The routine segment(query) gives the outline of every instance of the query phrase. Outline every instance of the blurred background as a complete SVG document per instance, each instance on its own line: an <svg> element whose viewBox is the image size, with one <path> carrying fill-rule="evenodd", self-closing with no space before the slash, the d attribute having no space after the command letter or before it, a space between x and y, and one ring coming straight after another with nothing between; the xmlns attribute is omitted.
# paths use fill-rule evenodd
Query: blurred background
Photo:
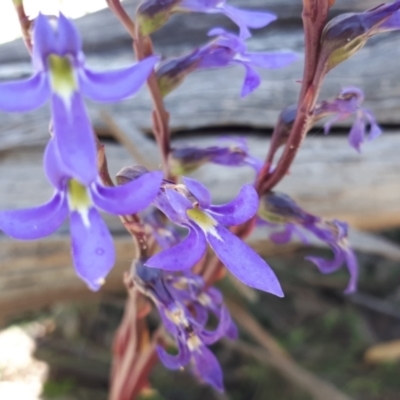
<svg viewBox="0 0 400 400"><path fill-rule="evenodd" d="M361 155L348 146L347 137L352 120L342 121L327 138L319 125L310 132L288 176L278 187L311 213L346 220L351 224L350 241L360 259L360 290L351 297L343 294L348 278L346 270L324 277L304 257L311 254L331 255L319 242L307 246L297 243L281 247L270 245L267 229L257 230L249 242L267 259L281 281L286 297L281 299L247 290L228 281L220 282L225 294L241 304L241 310L232 310L239 319L244 309L252 318L238 343L221 342L214 349L224 369L226 394L218 394L199 384L186 372L171 372L159 365L150 376L155 392L147 393L148 398L171 400L191 399L278 400L398 400L400 396L400 156L400 87L399 83L400 37L398 33L375 36L363 49L328 75L320 99L334 98L345 86L359 86L366 94L365 106L373 112L384 131L383 136L364 146ZM19 242L0 236L0 399L52 399L63 400L106 399L112 338L123 312L125 293L121 278L133 256L131 241L117 219L105 217L114 235L118 256L117 264L100 293L92 293L75 276L70 257L68 225L49 238L36 242ZM248 45L252 51L291 50L300 53L299 61L282 70L261 71L263 82L260 88L246 99L239 99L243 71L239 68L194 73L165 100L170 113L174 147L189 143L201 146L212 145L222 136L241 136L247 139L253 155L264 159L276 118L283 107L296 102L302 71L303 41L300 0L231 0L232 5L275 12L279 19L268 27L255 32ZM42 153L48 137L49 111L46 107L35 112L21 115L0 113L0 209L38 206L53 193L42 172ZM96 133L105 144L112 174L125 166L142 161L157 169L159 158L151 133L151 101L144 87L134 99L107 106L87 102ZM39 10L53 14L60 8L68 16L74 18L82 36L88 66L100 70L129 65L134 59L130 39L102 0L72 0L54 1L25 0L27 12L33 18ZM236 29L223 15L176 15L154 36L155 48L164 57L179 56L206 42L208 30L216 26ZM0 5L0 81L23 78L31 74L30 60L20 36L11 0ZM253 172L246 168L234 170L206 165L193 175L210 188L215 203L223 203L234 197L242 184L253 180ZM378 0L337 0L331 11L332 17L344 12L362 11L380 4ZM125 0L123 4L132 17L139 1Z"/></svg>

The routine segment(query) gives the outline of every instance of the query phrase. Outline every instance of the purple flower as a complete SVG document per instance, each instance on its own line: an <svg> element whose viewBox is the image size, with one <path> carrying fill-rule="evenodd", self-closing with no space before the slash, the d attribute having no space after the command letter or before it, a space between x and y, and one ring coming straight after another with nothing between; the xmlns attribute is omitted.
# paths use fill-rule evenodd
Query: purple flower
<svg viewBox="0 0 400 400"><path fill-rule="evenodd" d="M334 115L324 126L324 130L325 134L328 134L333 124L338 121L341 121L355 115L355 119L349 135L349 142L351 146L359 152L361 151L361 145L364 143L366 135L366 127L368 123L370 127L368 134L368 140L372 140L379 136L382 132L379 126L377 125L376 120L372 113L368 110L360 106L364 100L364 95L362 91L355 87L348 87L341 90L339 97L338 95L332 102L325 101L318 105L314 113L315 117L319 119L330 115Z"/></svg>
<svg viewBox="0 0 400 400"><path fill-rule="evenodd" d="M150 269L138 262L135 269L134 279L136 287L144 294L152 299L158 309L164 325L167 330L174 338L177 343L178 355L172 355L168 353L159 345L157 349L160 360L169 369L181 369L190 363L193 371L197 377L211 385L219 391L223 391L223 382L222 371L217 359L207 347L225 336L231 339L237 338L237 329L223 301L221 293L214 288L205 289L205 284L201 277L188 273L178 275L164 272L158 269ZM205 327L211 313L219 322L217 328L212 332Z"/></svg>
<svg viewBox="0 0 400 400"><path fill-rule="evenodd" d="M324 242L332 249L334 257L332 260L311 256L305 258L314 263L322 273L327 274L337 271L345 262L350 274L350 280L345 292L350 293L354 292L357 286L358 272L358 266L356 257L349 245L347 240L348 232L348 225L344 222L337 220L327 220L311 215L300 208L290 197L285 194L277 192L270 192L263 196L260 201L260 207L257 215L271 227L283 227L283 230L273 233L270 237L273 242L280 244L288 243L291 240L293 235L297 234L304 243L308 243L308 239L306 233L310 233L318 239Z"/></svg>
<svg viewBox="0 0 400 400"><path fill-rule="evenodd" d="M187 237L174 247L164 250L150 258L145 264L149 267L175 271L188 269L195 265L202 257L206 251L207 243L211 246L220 260L230 271L236 277L247 285L282 297L283 293L279 283L274 273L264 260L253 250L225 227L242 224L256 214L258 206L258 196L254 188L249 185L245 185L236 199L224 205L211 205L210 193L203 185L194 180L187 178L183 178L183 184L177 185L168 182L164 184L154 204L173 222L189 230Z"/></svg>
<svg viewBox="0 0 400 400"><path fill-rule="evenodd" d="M206 163L212 163L220 165L238 167L247 165L251 167L258 173L263 165L262 161L250 155L247 143L244 138L223 138L221 146L214 146L203 148L192 146L181 147L172 149L170 163L173 174L178 175L184 175L193 172Z"/></svg>
<svg viewBox="0 0 400 400"><path fill-rule="evenodd" d="M254 91L260 85L261 81L260 75L253 67L258 67L268 69L273 69L280 68L292 63L298 58L296 54L292 52L264 52L256 53L247 51L247 46L244 40L232 33L230 33L221 28L215 28L208 32L209 36L217 36L213 41L185 56L165 61L158 67L157 72L158 82L162 93L165 96L183 82L187 75L195 70L226 67L231 66L240 65L245 68L245 78L242 86L241 97L245 97Z"/></svg>
<svg viewBox="0 0 400 400"><path fill-rule="evenodd" d="M92 178L96 163L96 149L93 134L83 101L82 95L99 102L112 102L124 99L134 94L143 84L157 61L156 57L149 58L131 67L114 71L98 73L90 70L85 67L81 41L77 31L71 22L61 14L58 19L53 20L41 14L35 20L33 35L33 64L35 72L30 79L4 83L0 84L0 109L9 112L24 112L34 110L42 106L50 99L51 104L55 137L62 161L69 173L85 184L91 183Z"/></svg>
<svg viewBox="0 0 400 400"><path fill-rule="evenodd" d="M83 184L76 178L70 175L69 169L63 165L55 141L51 140L46 149L44 159L45 170L48 179L55 188L55 193L50 201L36 208L21 210L9 210L0 212L0 229L13 238L27 240L37 239L50 235L58 229L69 215L72 244L72 253L77 274L93 290L98 290L115 262L115 253L111 235L107 227L101 218L98 209L117 215L128 215L136 213L149 205L154 199L158 191L162 178L162 172L150 172L124 185L115 187L105 187L101 183L94 169L88 183Z"/></svg>
<svg viewBox="0 0 400 400"><path fill-rule="evenodd" d="M225 0L147 0L140 5L137 12L137 19L139 23L142 34L147 35L161 28L169 19L172 14L178 12L196 12L212 14L224 14L234 22L240 28L240 37L245 39L251 36L249 28L257 29L265 27L270 23L276 20L276 16L268 12L264 12L239 9L228 5Z"/></svg>

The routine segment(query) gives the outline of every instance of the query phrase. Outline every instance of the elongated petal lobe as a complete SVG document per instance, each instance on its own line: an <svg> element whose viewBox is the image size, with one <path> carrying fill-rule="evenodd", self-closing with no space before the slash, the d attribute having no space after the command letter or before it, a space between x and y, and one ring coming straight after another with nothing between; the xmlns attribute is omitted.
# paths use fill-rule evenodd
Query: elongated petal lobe
<svg viewBox="0 0 400 400"><path fill-rule="evenodd" d="M166 352L165 349L160 346L157 346L157 352L161 362L162 362L165 367L172 370L176 370L181 368L185 366L189 361L190 357L190 353L186 346L182 342L178 342L179 349L179 353L176 355L172 355Z"/></svg>
<svg viewBox="0 0 400 400"><path fill-rule="evenodd" d="M178 214L185 215L187 210L192 208L193 207L191 202L182 194L172 189L166 189L165 192L168 199L172 207Z"/></svg>
<svg viewBox="0 0 400 400"><path fill-rule="evenodd" d="M68 209L67 202L63 194L56 193L54 197L47 203L38 207L21 210L13 210L0 212L0 229L10 236L16 239L27 240L38 239L49 235L56 231L62 224L68 216Z"/></svg>
<svg viewBox="0 0 400 400"><path fill-rule="evenodd" d="M159 190L163 175L162 172L154 171L143 175L137 179L123 185L115 187L105 187L97 184L95 190L92 191L93 202L100 208L112 214L121 215L125 215L134 214L146 208L155 198Z"/></svg>
<svg viewBox="0 0 400 400"><path fill-rule="evenodd" d="M171 248L162 251L152 257L146 262L146 266L156 268L167 270L176 271L188 269L194 266L199 261L206 251L206 242L204 233L197 228L194 227L190 227L188 236L177 245Z"/></svg>
<svg viewBox="0 0 400 400"><path fill-rule="evenodd" d="M79 77L80 86L83 94L93 100L100 102L113 102L122 100L135 94L141 87L145 83L147 78L153 69L155 64L159 59L158 57L149 57L133 66L123 69L107 72L96 72L86 69L82 71Z"/></svg>
<svg viewBox="0 0 400 400"><path fill-rule="evenodd" d="M70 54L77 55L81 50L82 44L81 39L77 30L71 21L65 17L61 12L58 19L57 33L58 41L58 51L60 55L65 55Z"/></svg>
<svg viewBox="0 0 400 400"><path fill-rule="evenodd" d="M66 104L62 98L56 95L52 96L53 121L54 125L55 138L62 162L72 176L80 180L83 184L88 185L95 180L97 175L96 160L96 152L94 134L80 94L75 92L71 97L70 104Z"/></svg>
<svg viewBox="0 0 400 400"><path fill-rule="evenodd" d="M255 215L258 209L259 199L256 190L250 185L244 185L242 188L238 196L232 201L224 205L215 206L211 206L208 211L210 215L220 223L227 226L238 225L244 223Z"/></svg>
<svg viewBox="0 0 400 400"><path fill-rule="evenodd" d="M223 8L227 16L239 26L240 30L240 38L245 39L250 38L251 34L248 28L252 28L256 29L264 27L276 19L275 15L264 12L251 11L239 9L228 5L225 5Z"/></svg>
<svg viewBox="0 0 400 400"><path fill-rule="evenodd" d="M284 67L292 63L298 59L298 55L293 52L273 52L269 53L247 53L245 56L250 59L251 64L258 67L269 69L275 69L279 68Z"/></svg>
<svg viewBox="0 0 400 400"><path fill-rule="evenodd" d="M250 94L256 89L258 88L261 83L261 79L259 73L253 68L248 64L244 63L242 63L246 70L245 77L242 87L241 94L241 98L245 97Z"/></svg>
<svg viewBox="0 0 400 400"><path fill-rule="evenodd" d="M44 165L46 176L53 186L62 191L68 177L65 170L61 162L60 156L54 139L51 139L48 143L45 150L44 157Z"/></svg>
<svg viewBox="0 0 400 400"><path fill-rule="evenodd" d="M196 198L199 202L200 206L203 208L207 208L209 207L211 202L211 198L210 194L208 190L205 186L198 182L192 179L184 177L183 182L188 189Z"/></svg>
<svg viewBox="0 0 400 400"><path fill-rule="evenodd" d="M57 37L54 30L50 24L49 18L41 13L37 17L34 22L33 41L33 57L38 67L44 67L43 63L45 62L46 57L52 53L57 53Z"/></svg>
<svg viewBox="0 0 400 400"><path fill-rule="evenodd" d="M201 346L199 350L193 353L193 357L195 362L195 368L198 376L202 380L213 386L216 389L221 392L225 391L224 390L223 381L223 376L221 368L218 361L213 353L205 346Z"/></svg>
<svg viewBox="0 0 400 400"><path fill-rule="evenodd" d="M3 83L0 84L0 110L8 112L26 112L34 110L43 106L50 97L50 90L48 78L45 73L38 73L26 80L14 81Z"/></svg>
<svg viewBox="0 0 400 400"><path fill-rule="evenodd" d="M115 251L113 241L109 230L96 209L90 207L87 218L82 218L81 214L75 211L71 213L70 225L72 244L72 251L76 272L79 277L86 282L90 289L95 291L99 289L104 282L105 278L112 268L115 261Z"/></svg>
<svg viewBox="0 0 400 400"><path fill-rule="evenodd" d="M254 288L258 289L283 297L283 293L279 282L275 274L265 261L253 250L246 244L236 236L222 226L219 225L215 227L215 233L207 233L207 239L209 243L214 250L218 257L234 276L247 285Z"/></svg>

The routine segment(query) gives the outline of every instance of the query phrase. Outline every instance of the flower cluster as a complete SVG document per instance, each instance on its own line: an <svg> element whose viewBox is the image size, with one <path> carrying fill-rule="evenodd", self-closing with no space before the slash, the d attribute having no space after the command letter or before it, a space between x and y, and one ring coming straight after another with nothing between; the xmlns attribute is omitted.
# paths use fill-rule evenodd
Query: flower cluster
<svg viewBox="0 0 400 400"><path fill-rule="evenodd" d="M334 256L332 260L312 256L305 258L314 263L322 273L327 274L337 271L345 262L350 274L350 278L349 283L346 289L346 293L351 293L356 290L358 275L358 268L356 256L353 251L349 246L347 239L348 233L348 225L342 221L336 220L328 220L309 214L298 206L290 197L285 194L277 192L271 192L261 197L258 215L263 223L275 228L283 227L283 230L272 233L270 237L273 242L280 244L287 243L292 239L293 235L297 235L303 243L308 243L307 233L311 234L319 240L325 243L332 249Z"/></svg>
<svg viewBox="0 0 400 400"><path fill-rule="evenodd" d="M206 288L202 278L189 272L178 274L167 273L161 270L148 268L137 262L135 273L135 285L143 293L152 299L158 310L165 327L175 340L178 348L178 355L168 354L163 347L158 346L157 351L161 361L168 369L180 369L190 364L195 375L201 380L210 384L218 390L223 391L223 384L222 371L217 359L207 346L213 344L225 336L231 339L237 338L237 329L223 301L221 293L215 288ZM211 314L219 322L215 330L211 331L206 327Z"/></svg>
<svg viewBox="0 0 400 400"><path fill-rule="evenodd" d="M80 36L71 21L61 14L57 18L40 15L32 22L32 61L34 73L30 78L0 84L0 110L7 112L26 112L35 110L49 102L52 116L50 138L44 153L44 172L55 193L47 203L29 209L0 211L0 229L11 237L26 240L38 239L54 233L69 219L73 262L78 276L94 291L100 288L115 262L115 252L111 235L99 212L120 216L139 244L140 250L132 272L131 281L140 292L152 300L166 329L176 344L177 354L171 354L162 346L157 347L158 357L167 368L180 369L190 365L195 375L218 390L223 391L222 371L217 359L208 347L224 337L234 339L238 332L218 290L192 271L207 270L206 257L210 246L216 256L213 273L224 266L238 279L248 286L282 297L283 292L277 277L266 261L239 237L248 233L256 220L278 230L271 233L271 241L285 244L296 234L306 244L310 235L327 244L333 250L333 258L307 257L323 273L333 273L345 263L351 277L345 292L350 293L356 290L358 274L357 260L348 243L348 226L344 222L320 218L302 210L288 195L270 191L269 181L262 181L281 168L282 174L271 176L281 178L287 170L282 161L274 171L271 166L277 148L298 134L305 135L309 125L306 120L304 131L292 129L300 110L311 122L330 117L324 128L327 134L333 123L355 116L348 141L358 152L367 136L370 141L382 133L370 111L362 107L364 93L355 87L344 88L336 99L315 104L319 87L317 78L298 105L286 107L281 113L273 135L270 153L265 164L251 155L244 139L225 138L217 145L204 148L192 146L171 148L168 135L168 115L162 103L162 97L168 95L194 71L240 66L245 70L240 97L247 96L260 86L261 78L257 68L272 69L287 66L298 58L295 52L249 52L246 40L251 36L250 29L263 28L276 19L274 14L231 7L225 0L144 0L137 9L135 27L130 31L135 41L135 50L139 58L153 51L149 35L162 27L174 13L196 12L225 15L239 27L237 35L218 27L209 30L210 41L185 55L158 63L160 58L152 55L129 67L105 72L93 72L86 65ZM154 102L154 131L162 154L165 174L139 166L124 168L117 177L117 186L101 180L97 162L99 145L85 107L85 98L102 103L121 101L134 95L147 80ZM371 36L384 31L400 29L400 0L391 4L379 6L364 13L342 15L329 22L318 39L318 55L312 70L315 76L323 76L362 47ZM212 204L210 191L199 182L185 176L206 163L235 167L250 166L257 176L255 185L245 184L236 198L223 205ZM296 151L298 147L289 145L290 150ZM213 321L219 321L213 330Z"/></svg>

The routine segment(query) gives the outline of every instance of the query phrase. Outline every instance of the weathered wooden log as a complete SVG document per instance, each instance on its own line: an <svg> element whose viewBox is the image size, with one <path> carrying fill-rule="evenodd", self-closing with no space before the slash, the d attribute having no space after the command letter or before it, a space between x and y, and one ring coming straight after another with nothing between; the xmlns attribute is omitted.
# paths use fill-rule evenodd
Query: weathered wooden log
<svg viewBox="0 0 400 400"><path fill-rule="evenodd" d="M299 16L301 2L293 0L271 1L270 7L260 0L247 1L241 0L234 3L252 8L268 8L289 18L273 23L270 27L255 32L249 43L251 49L260 51L282 49L289 49L299 52L300 59L291 66L280 70L261 71L263 82L260 88L246 99L240 99L239 94L243 72L240 67L194 73L174 92L165 100L170 113L172 130L229 125L243 125L255 127L272 127L283 107L296 101L299 86L296 82L302 75L303 36ZM400 57L400 36L396 33L372 38L364 49L329 74L322 93L323 98L335 96L343 86L355 85L364 89L366 94L366 105L374 112L381 123L397 125L400 121L400 115L397 111L400 105L399 69L396 62ZM99 69L113 68L128 64L133 58L131 42L123 28L109 10L105 9L77 20L77 25L83 37L88 66ZM207 30L216 25L234 27L225 17L217 15L177 15L160 31L154 35L156 50L166 56L177 56L205 42ZM49 114L45 108L22 116L0 113L0 143L12 145L31 139L47 137ZM147 90L143 89L136 98L106 107L117 117L145 132L151 130L150 114L151 103ZM20 39L0 46L0 81L29 75L31 68L29 57ZM340 11L359 10L380 4L374 1L342 1L337 1L333 10ZM89 102L88 106L94 122L98 122L98 105ZM129 1L126 8L132 15L135 7ZM99 35L99 26L104 34Z"/></svg>
<svg viewBox="0 0 400 400"><path fill-rule="evenodd" d="M277 189L286 192L299 202L307 210L320 216L335 217L349 221L353 227L364 229L378 229L400 225L400 159L397 152L400 147L400 135L395 133L384 135L371 143L366 143L361 155L349 147L346 137L311 136L305 141L292 168L291 174L284 179ZM52 193L52 187L45 179L42 167L43 144L32 147L20 148L0 153L0 209L29 207L46 201ZM212 192L215 203L223 203L235 197L243 183L253 181L255 173L249 168L234 169L212 165L205 165L193 175L206 184ZM129 126L124 126L125 131L130 133L132 139L146 160L150 160L156 168L159 164L159 156L154 142L137 132L129 131ZM110 168L113 175L123 167L135 163L123 146L109 144L106 148ZM269 139L260 137L248 137L251 155L261 158L265 157ZM175 146L182 146L185 142L204 146L216 144L216 138L207 136L187 139L177 139L173 141Z"/></svg>

